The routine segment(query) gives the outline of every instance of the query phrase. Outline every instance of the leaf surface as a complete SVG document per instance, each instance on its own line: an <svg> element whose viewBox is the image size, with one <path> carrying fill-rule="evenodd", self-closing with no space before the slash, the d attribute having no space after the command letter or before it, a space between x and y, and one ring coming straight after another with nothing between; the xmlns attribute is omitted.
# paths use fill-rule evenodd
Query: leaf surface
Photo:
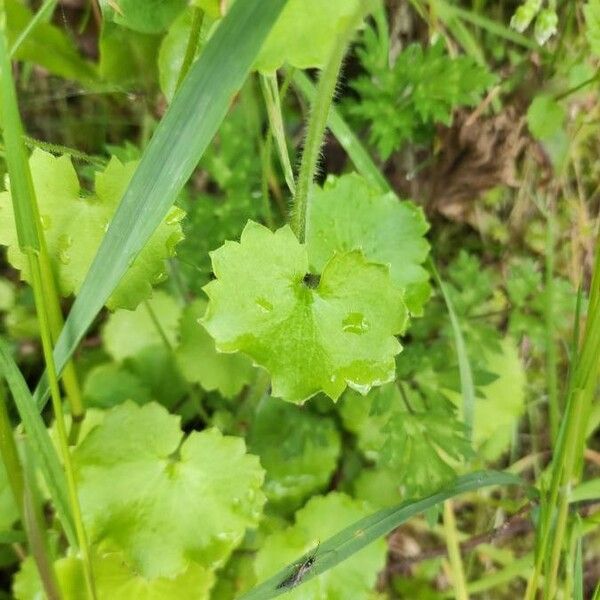
<svg viewBox="0 0 600 600"><path fill-rule="evenodd" d="M264 475L257 458L246 454L243 439L223 436L217 429L194 432L184 440L177 417L168 414L165 409L153 403L140 407L128 402L107 413L103 423L90 432L74 452L82 510L91 542L106 542L123 552L136 571L148 578L176 576L186 570L191 560L212 567L221 564L241 541L246 528L256 526L265 500L260 488Z"/></svg>
<svg viewBox="0 0 600 600"><path fill-rule="evenodd" d="M273 28L264 45L255 64L255 68L262 72L273 72L285 64L301 69L323 67L333 49L336 38L343 30L345 24L357 12L361 0L329 0L325 3L321 0L290 0Z"/></svg>
<svg viewBox="0 0 600 600"><path fill-rule="evenodd" d="M37 148L32 154L29 163L49 253L61 294L65 296L78 293L95 254L109 225L120 198L136 167L135 163L123 164L113 156L105 171L96 173L96 193L92 196L82 197L77 175L68 156L56 157ZM165 259L173 254L175 246L182 238L180 222L185 213L180 209L173 208L151 237L147 245L130 267L123 279L106 303L109 308L124 307L132 309L142 300L150 296L153 284L165 278ZM8 258L12 265L21 271L22 278L31 281L26 256L19 250L15 224L11 206L11 196L9 191L0 193L0 243L9 247Z"/></svg>
<svg viewBox="0 0 600 600"><path fill-rule="evenodd" d="M232 397L239 393L245 385L251 382L254 374L254 368L249 358L242 354L227 354L216 351L214 340L199 322L206 310L206 301L198 300L185 308L180 322L179 339L179 344L176 349L176 359L181 372L188 381L199 384L207 391L218 390L224 397Z"/></svg>
<svg viewBox="0 0 600 600"><path fill-rule="evenodd" d="M366 503L355 500L344 494L333 492L324 497L315 497L296 513L295 524L268 537L256 557L255 569L257 577L261 580L273 574L287 563L294 561L297 557L315 550L320 554L318 546L321 540L369 514L369 509ZM384 566L386 558L386 545L384 540L380 539L331 570L313 579L298 589L291 589L287 595L290 600L323 600L329 598L352 598L358 600L367 600L376 583L377 575Z"/></svg>
<svg viewBox="0 0 600 600"><path fill-rule="evenodd" d="M261 225L249 221L239 242L227 242L211 255L216 279L204 288L210 300L204 324L217 343L217 349L226 352L242 351L268 370L272 377L273 395L299 404L322 390L336 400L348 384L366 393L372 386L392 380L395 373L394 356L402 349L394 336L404 330L407 316L401 293L391 284L387 267L370 263L357 251L335 255L324 267L320 278L309 273L307 248L300 244L288 225L273 233Z"/></svg>
<svg viewBox="0 0 600 600"><path fill-rule="evenodd" d="M422 266L429 253L429 245L424 236L429 227L422 210L411 202L401 201L392 193L383 193L355 173L337 178L330 178L323 188L315 188L308 215L307 244L311 269L320 273L328 260L336 253L360 250L369 261L389 265L392 280L404 292L406 305L415 314L422 314L423 305L430 293L428 272Z"/></svg>

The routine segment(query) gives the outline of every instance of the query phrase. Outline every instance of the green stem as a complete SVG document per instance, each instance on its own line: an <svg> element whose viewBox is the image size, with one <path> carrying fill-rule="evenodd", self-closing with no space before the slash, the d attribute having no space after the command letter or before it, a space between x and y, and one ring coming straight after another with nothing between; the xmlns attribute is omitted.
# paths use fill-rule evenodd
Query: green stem
<svg viewBox="0 0 600 600"><path fill-rule="evenodd" d="M10 420L6 404L5 390L4 385L0 385L0 453L7 475L9 484L17 507L22 516L23 512L23 506L22 502L23 498L24 482L23 474L14 437L13 429Z"/></svg>
<svg viewBox="0 0 600 600"><path fill-rule="evenodd" d="M59 445L64 465L70 504L73 515L79 547L81 555L88 595L91 599L96 600L95 588L88 543L80 507L75 476L65 423L61 397L54 359L51 326L44 294L43 279L37 254L30 249L27 253L28 257L37 316L39 321L43 355L47 370L52 403L54 412Z"/></svg>
<svg viewBox="0 0 600 600"><path fill-rule="evenodd" d="M554 296L554 251L555 247L554 230L554 207L550 206L547 215L546 253L545 270L545 321L547 388L552 444L556 443L558 432L560 416L558 397L557 364L557 357L556 346L554 337L555 327Z"/></svg>
<svg viewBox="0 0 600 600"><path fill-rule="evenodd" d="M528 583L525 600L533 600L536 594L543 566L546 562L546 590L550 591L555 589L568 514L568 499L570 487L577 481L585 445L585 430L597 384L600 367L598 356L600 356L600 241L597 241L595 260L588 311L588 317L581 349L575 357L568 383L567 406L563 423L559 432L552 464L550 489L539 524L536 543L537 549L534 571ZM556 520L556 527L551 527Z"/></svg>
<svg viewBox="0 0 600 600"><path fill-rule="evenodd" d="M295 195L295 184L293 171L287 146L281 106L281 101L277 79L277 75L275 73L266 75L261 74L260 79L261 87L267 110L269 121L269 134L272 134L275 141L281 165L286 183L292 195Z"/></svg>
<svg viewBox="0 0 600 600"><path fill-rule="evenodd" d="M321 74L316 93L312 104L299 174L296 186L291 223L291 227L301 243L305 241L306 218L308 199L318 162L330 109L345 54L356 26L362 19L365 13L365 7L361 6L348 25L345 32L338 37L332 52Z"/></svg>
<svg viewBox="0 0 600 600"><path fill-rule="evenodd" d="M168 338L164 329L150 303L146 300L144 301L144 305L165 347L170 354L174 356L174 350L172 345ZM191 383L187 382L188 394L192 400L199 414L205 423L210 423L210 417L203 406L201 398L196 389Z"/></svg>
<svg viewBox="0 0 600 600"><path fill-rule="evenodd" d="M456 600L468 600L469 598L461 555L453 506L452 501L448 500L444 504L444 520L445 536L449 559L452 571L452 581L455 593Z"/></svg>
<svg viewBox="0 0 600 600"><path fill-rule="evenodd" d="M176 90L179 88L190 68L194 60L197 50L202 26L204 19L204 11L198 7L192 7L192 21L185 54L179 74L176 86Z"/></svg>
<svg viewBox="0 0 600 600"><path fill-rule="evenodd" d="M23 526L26 532L29 546L29 551L35 562L47 600L60 600L61 596L52 556L44 523L41 494L37 484L37 474L33 457L26 439L22 438L20 442L20 454L24 467L23 471L24 477L24 487L22 500L23 512Z"/></svg>

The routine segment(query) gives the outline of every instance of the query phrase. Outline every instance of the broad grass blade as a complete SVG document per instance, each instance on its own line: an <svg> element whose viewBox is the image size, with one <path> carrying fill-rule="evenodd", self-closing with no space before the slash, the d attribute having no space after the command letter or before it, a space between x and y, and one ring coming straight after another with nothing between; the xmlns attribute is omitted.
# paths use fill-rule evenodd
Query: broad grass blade
<svg viewBox="0 0 600 600"><path fill-rule="evenodd" d="M436 493L420 500L406 501L394 507L384 509L358 521L320 544L314 564L302 582L307 581L334 567L378 538L385 535L409 519L447 500L463 493L494 485L526 485L520 478L509 473L484 471L467 475L459 478ZM289 574L294 565L289 565L274 576L242 596L239 600L268 600L289 591L279 586Z"/></svg>
<svg viewBox="0 0 600 600"><path fill-rule="evenodd" d="M228 110L230 103L242 85L266 37L287 0L245 0L234 4L206 46L198 61L192 66L150 142L113 218L70 313L55 349L56 370L61 371L98 313L138 254L167 213L217 131ZM44 404L49 390L45 377L38 386L35 397L40 409Z"/></svg>

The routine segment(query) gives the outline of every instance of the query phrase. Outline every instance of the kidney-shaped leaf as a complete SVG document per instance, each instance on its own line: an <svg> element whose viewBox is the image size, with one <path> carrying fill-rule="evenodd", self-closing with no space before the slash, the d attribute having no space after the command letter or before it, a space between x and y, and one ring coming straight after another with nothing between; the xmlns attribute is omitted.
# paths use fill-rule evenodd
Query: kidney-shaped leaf
<svg viewBox="0 0 600 600"><path fill-rule="evenodd" d="M239 242L228 242L211 254L216 279L204 288L210 300L204 324L216 341L218 349L225 352L243 351L271 373L273 395L299 404L322 390L335 400L348 385L365 393L372 387L393 380L395 372L394 357L402 348L394 336L402 332L406 323L406 311L401 293L392 285L387 267L367 262L360 251L337 254L325 265L320 276L309 273L307 251L287 225L274 233L254 222L248 222Z"/></svg>
<svg viewBox="0 0 600 600"><path fill-rule="evenodd" d="M93 542L106 542L123 551L136 570L147 577L174 576L184 571L191 560L210 567L220 565L241 541L246 529L257 525L265 499L260 489L265 474L257 458L246 454L243 439L223 436L216 428L192 433L184 440L179 425L179 418L168 414L164 408L153 403L140 407L129 401L107 413L104 422L89 433L74 453L82 509L88 532Z"/></svg>

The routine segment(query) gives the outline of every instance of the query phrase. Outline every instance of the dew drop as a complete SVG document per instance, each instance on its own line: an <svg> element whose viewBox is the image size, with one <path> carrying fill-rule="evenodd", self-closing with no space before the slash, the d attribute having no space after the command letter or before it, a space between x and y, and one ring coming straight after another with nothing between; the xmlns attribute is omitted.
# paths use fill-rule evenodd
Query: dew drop
<svg viewBox="0 0 600 600"><path fill-rule="evenodd" d="M350 333L358 334L362 334L366 333L369 329L369 325L365 319L362 313L352 312L347 315L342 322L342 327L345 332Z"/></svg>
<svg viewBox="0 0 600 600"><path fill-rule="evenodd" d="M154 277L153 284L157 284L161 283L167 279L167 273L163 271L161 271Z"/></svg>
<svg viewBox="0 0 600 600"><path fill-rule="evenodd" d="M51 219L49 215L40 215L40 219L43 229L48 230L51 226Z"/></svg>

